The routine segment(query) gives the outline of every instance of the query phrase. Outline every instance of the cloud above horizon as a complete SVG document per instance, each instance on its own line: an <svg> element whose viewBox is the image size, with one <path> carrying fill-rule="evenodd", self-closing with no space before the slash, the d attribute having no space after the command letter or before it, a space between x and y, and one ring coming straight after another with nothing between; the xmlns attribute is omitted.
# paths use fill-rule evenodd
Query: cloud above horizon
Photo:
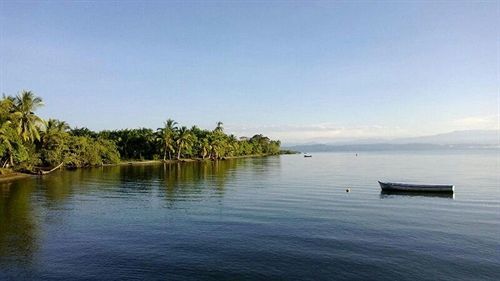
<svg viewBox="0 0 500 281"><path fill-rule="evenodd" d="M286 124L280 125L254 126L229 124L225 127L227 131L240 136L251 136L257 133L261 133L275 139L279 139L283 142L288 143L327 142L344 141L370 139L382 139L387 140L399 138L413 137L417 137L463 130L500 130L500 123L497 116L492 115L490 116L470 116L457 119L450 121L451 125L422 134L416 134L414 130L397 126L392 127L379 125L355 126L343 126L332 123L325 123L301 125L290 125ZM451 128L447 130L444 128Z"/></svg>
<svg viewBox="0 0 500 281"><path fill-rule="evenodd" d="M258 126L243 126L229 125L225 127L229 132L233 132L238 135L247 136L251 136L258 132L273 138L278 139L288 143L301 142L313 142L324 141L343 140L358 139L381 138L389 138L411 136L410 131L397 127L390 127L378 125L349 127L345 126L341 126L331 123L319 123L321 124L298 125L280 125Z"/></svg>
<svg viewBox="0 0 500 281"><path fill-rule="evenodd" d="M453 125L457 128L463 130L470 129L491 130L500 129L500 115L494 116L496 115L490 115L488 116L471 116L457 119L453 121Z"/></svg>

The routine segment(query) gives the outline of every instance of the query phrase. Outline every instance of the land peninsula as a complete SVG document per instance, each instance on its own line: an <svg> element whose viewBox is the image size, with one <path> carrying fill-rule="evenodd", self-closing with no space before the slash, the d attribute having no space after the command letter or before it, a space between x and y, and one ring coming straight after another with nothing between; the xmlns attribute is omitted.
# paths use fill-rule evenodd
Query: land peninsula
<svg viewBox="0 0 500 281"><path fill-rule="evenodd" d="M0 100L0 181L20 177L24 174L45 174L59 168L75 168L122 164L166 162L189 161L213 161L239 157L263 156L280 154L280 141L271 139L259 133L251 137L238 137L224 132L223 123L219 121L213 130L202 129L196 126L188 127L180 125L172 119L166 120L162 127L155 130L147 128L94 131L87 128L72 128L64 121L53 119L44 120L35 113L43 104L43 100L30 91L23 91L15 96L3 96Z"/></svg>

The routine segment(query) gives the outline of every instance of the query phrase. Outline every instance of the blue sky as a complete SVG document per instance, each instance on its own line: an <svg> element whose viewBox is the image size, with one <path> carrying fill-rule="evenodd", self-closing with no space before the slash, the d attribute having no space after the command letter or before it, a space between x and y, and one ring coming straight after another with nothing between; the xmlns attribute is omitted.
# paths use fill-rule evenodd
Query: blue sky
<svg viewBox="0 0 500 281"><path fill-rule="evenodd" d="M74 126L86 126L92 129L106 129L144 127L158 128L168 116L183 124L211 128L221 119L229 131L242 136L261 132L288 142L325 141L342 138L387 138L424 135L463 129L498 129L500 48L500 3L495 1L453 2L393 2L207 1L188 2L80 1L0 1L0 92L12 95L23 89L28 89L43 97L46 105L40 112L42 116L62 119Z"/></svg>

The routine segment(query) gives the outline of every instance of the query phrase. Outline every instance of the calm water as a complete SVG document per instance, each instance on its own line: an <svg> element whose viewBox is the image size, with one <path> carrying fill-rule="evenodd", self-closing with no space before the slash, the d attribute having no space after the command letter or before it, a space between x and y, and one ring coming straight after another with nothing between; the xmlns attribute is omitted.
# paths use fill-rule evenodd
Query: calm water
<svg viewBox="0 0 500 281"><path fill-rule="evenodd" d="M110 167L61 172L42 178L29 179L0 185L0 280L98 280L148 279L175 280L332 280L353 279L378 280L498 280L500 273L500 154L493 152L363 153L357 157L352 153L334 153L314 154L311 159L296 155L276 157L229 160L216 163L189 163L166 165ZM454 183L457 191L454 197L391 195L381 194L377 182L383 180L442 183ZM350 193L345 192L346 187L352 188Z"/></svg>

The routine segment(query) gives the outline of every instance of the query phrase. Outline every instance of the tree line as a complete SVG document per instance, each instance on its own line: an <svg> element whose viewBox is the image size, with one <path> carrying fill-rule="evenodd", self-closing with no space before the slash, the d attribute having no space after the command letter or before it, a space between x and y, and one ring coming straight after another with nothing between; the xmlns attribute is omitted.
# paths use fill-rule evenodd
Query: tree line
<svg viewBox="0 0 500 281"><path fill-rule="evenodd" d="M54 119L44 120L35 113L43 104L42 99L30 91L23 91L15 96L3 96L0 102L0 167L4 168L8 167L23 170L32 171L38 167L53 167L61 164L67 167L84 167L108 164L115 164L122 160L177 160L189 158L218 160L230 157L252 155L274 155L280 153L280 142L258 134L250 138L243 137L239 138L225 133L222 122L218 122L213 130L202 129L196 126L191 127L181 126L172 119L168 119L161 128L155 130L148 128L94 131L87 128L71 128L66 122Z"/></svg>

